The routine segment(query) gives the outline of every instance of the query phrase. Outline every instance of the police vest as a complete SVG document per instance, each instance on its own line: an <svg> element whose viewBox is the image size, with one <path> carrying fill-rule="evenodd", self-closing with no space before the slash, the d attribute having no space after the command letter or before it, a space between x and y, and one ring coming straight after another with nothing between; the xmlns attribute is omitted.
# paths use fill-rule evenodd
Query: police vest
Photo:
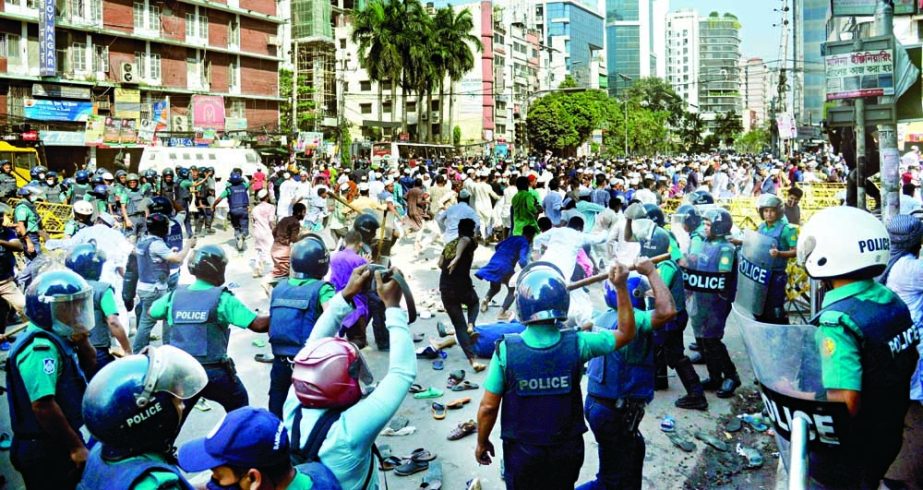
<svg viewBox="0 0 923 490"><path fill-rule="evenodd" d="M860 428L886 422L887 417L894 417L893 423L901 427L905 412L896 413L893 409L908 401L908 384L916 366L918 357L916 346L919 341L919 334L911 319L908 309L898 297L884 286L874 282L871 287L880 290L880 296L888 296L888 301L882 304L853 297L845 298L825 307L811 322L816 324L821 314L828 311L836 311L846 315L862 330L861 338L845 324L840 328L854 336L859 346L862 366L862 403L857 422ZM858 440L863 440L861 431ZM900 432L896 435L900 441Z"/></svg>
<svg viewBox="0 0 923 490"><path fill-rule="evenodd" d="M249 204L249 200L247 188L244 184L238 184L229 187L229 192L228 203L230 211L235 211L246 210Z"/></svg>
<svg viewBox="0 0 923 490"><path fill-rule="evenodd" d="M780 220L774 228L770 230L765 223L761 223L758 228L758 233L773 239L776 247L779 251L787 251L791 249L786 242L782 240L782 235L787 226L787 223ZM781 257L771 258L771 270L775 272L783 272L786 270L788 263L788 259Z"/></svg>
<svg viewBox="0 0 923 490"><path fill-rule="evenodd" d="M191 197L190 191L188 187L184 187L180 184L189 179L184 179L176 183L175 193L177 198L182 201L189 201Z"/></svg>
<svg viewBox="0 0 923 490"><path fill-rule="evenodd" d="M650 330L643 332L638 330L635 337L629 344L607 355L590 359L587 370L588 382L588 394L601 398L616 400L624 398L649 402L653 399L655 370L653 334ZM595 322L601 327L608 329L616 329L618 325L618 313L614 310L610 310Z"/></svg>
<svg viewBox="0 0 923 490"><path fill-rule="evenodd" d="M86 184L74 184L71 202L72 203L76 202L83 199L85 195L89 193L91 189L90 185Z"/></svg>
<svg viewBox="0 0 923 490"><path fill-rule="evenodd" d="M48 186L47 183L45 187L46 198L47 202L56 204L61 202L61 198L62 188L60 184L56 184L52 186Z"/></svg>
<svg viewBox="0 0 923 490"><path fill-rule="evenodd" d="M108 191L107 200L109 204L115 204L116 202L120 202L120 198L119 194L123 192L125 188L121 184L116 184L113 186L109 187Z"/></svg>
<svg viewBox="0 0 923 490"><path fill-rule="evenodd" d="M79 484L76 490L120 490L133 488L144 477L154 471L172 473L178 476L178 481L181 488L190 490L194 488L188 482L177 467L155 458L151 455L143 454L115 462L107 462L102 457L102 443L97 443L91 450Z"/></svg>
<svg viewBox="0 0 923 490"><path fill-rule="evenodd" d="M226 359L230 332L227 326L219 326L217 310L221 294L227 290L219 287L213 287L203 290L190 290L187 285L176 289L172 294L172 313L170 320L171 329L169 343L193 356L202 364L215 364Z"/></svg>
<svg viewBox="0 0 923 490"><path fill-rule="evenodd" d="M301 286L291 286L287 280L282 280L272 291L270 302L270 316L269 339L274 355L283 356L295 356L304 345L321 313L319 302L319 291L327 283L321 280L317 280Z"/></svg>
<svg viewBox="0 0 923 490"><path fill-rule="evenodd" d="M95 323L90 332L90 341L92 345L98 349L102 348L108 350L111 344L111 337L107 319L101 307L101 301L103 296L108 290L113 289L111 285L105 282L91 280L87 280L88 284L93 288L93 302L95 319Z"/></svg>
<svg viewBox="0 0 923 490"><path fill-rule="evenodd" d="M127 213L131 216L143 214L142 204L145 198L143 193L140 189L134 190L127 189L126 192L127 199L126 206Z"/></svg>
<svg viewBox="0 0 923 490"><path fill-rule="evenodd" d="M724 298L732 298L735 287L736 270L734 263L736 256L732 245L723 240L720 241L703 241L697 252L688 253L689 267L683 269L683 277L685 289L691 291L694 298L703 294L718 295Z"/></svg>
<svg viewBox="0 0 923 490"><path fill-rule="evenodd" d="M87 383L85 376L79 364L76 352L72 347L55 334L44 330L30 328L16 340L10 351L6 366L11 425L15 437L26 439L42 439L51 437L39 424L33 412L32 402L29 398L22 375L16 365L16 361L22 351L33 342L37 336L50 340L60 359L60 365L55 365L50 358L44 362L44 372L51 373L57 370L59 374L55 391L55 401L60 407L71 428L76 432L83 424L81 405ZM33 349L33 353L40 355L42 351L37 351Z"/></svg>
<svg viewBox="0 0 923 490"><path fill-rule="evenodd" d="M0 198L5 198L14 197L16 193L17 189L17 182L15 177L11 174L3 172L0 172Z"/></svg>
<svg viewBox="0 0 923 490"><path fill-rule="evenodd" d="M174 183L168 185L165 181L161 186L160 195L167 198L173 203L176 199L176 184Z"/></svg>
<svg viewBox="0 0 923 490"><path fill-rule="evenodd" d="M180 251L183 247L183 226L175 218L170 218L170 227L166 239L164 240L167 247L174 251ZM180 269L182 264L172 264L169 266L170 274L172 275Z"/></svg>
<svg viewBox="0 0 923 490"><path fill-rule="evenodd" d="M668 260L657 266L658 272L663 268L668 268L674 271L673 278L671 283L667 285L673 298L677 313L685 310L685 291L682 271L678 265L672 260Z"/></svg>
<svg viewBox="0 0 923 490"><path fill-rule="evenodd" d="M169 275L169 265L165 260L155 264L149 252L150 246L156 241L163 241L163 239L154 235L148 235L141 239L137 244L137 249L139 276L139 281L143 283L152 284L165 283Z"/></svg>
<svg viewBox="0 0 923 490"><path fill-rule="evenodd" d="M579 352L577 332L564 329L557 344L543 348L533 348L526 345L520 335L504 335L507 363L504 375L506 388L502 398L501 425L501 437L505 440L513 440L532 445L555 445L580 436L586 431L583 414L583 401L580 386L582 363Z"/></svg>

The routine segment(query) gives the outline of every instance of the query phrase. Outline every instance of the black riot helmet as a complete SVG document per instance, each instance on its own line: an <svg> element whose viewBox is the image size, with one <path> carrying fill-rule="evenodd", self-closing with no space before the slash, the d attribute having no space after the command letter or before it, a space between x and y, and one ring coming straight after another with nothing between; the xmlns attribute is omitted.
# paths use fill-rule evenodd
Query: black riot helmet
<svg viewBox="0 0 923 490"><path fill-rule="evenodd" d="M227 256L222 248L216 245L206 245L196 249L188 265L189 272L198 278L203 280L214 286L221 286L225 281L225 273L228 262Z"/></svg>
<svg viewBox="0 0 923 490"><path fill-rule="evenodd" d="M375 235L380 226L378 219L373 214L367 213L362 213L354 220L353 229L357 231L361 234L363 242L370 245L375 239Z"/></svg>
<svg viewBox="0 0 923 490"><path fill-rule="evenodd" d="M324 277L329 269L330 259L329 253L323 240L320 236L313 234L309 234L304 238L291 246L290 277L297 279L305 279L309 278L320 279Z"/></svg>

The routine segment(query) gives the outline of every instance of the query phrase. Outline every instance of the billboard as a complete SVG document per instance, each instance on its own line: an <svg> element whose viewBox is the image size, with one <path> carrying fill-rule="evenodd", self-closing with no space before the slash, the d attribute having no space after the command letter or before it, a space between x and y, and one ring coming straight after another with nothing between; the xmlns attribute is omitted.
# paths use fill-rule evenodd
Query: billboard
<svg viewBox="0 0 923 490"><path fill-rule="evenodd" d="M55 76L57 73L57 58L55 25L56 17L56 0L42 0L39 23L39 53L40 63L39 68L40 76Z"/></svg>
<svg viewBox="0 0 923 490"><path fill-rule="evenodd" d="M846 17L857 16L873 16L879 0L832 0L831 4L833 17L842 16ZM906 15L916 13L916 4L917 0L893 0L894 10L894 15Z"/></svg>
<svg viewBox="0 0 923 490"><path fill-rule="evenodd" d="M136 89L121 88L117 87L115 90L115 116L124 119L139 119L141 112L141 103L140 90Z"/></svg>
<svg viewBox="0 0 923 490"><path fill-rule="evenodd" d="M92 102L82 102L66 100L46 99L35 99L27 98L23 100L25 118L34 120L47 121L58 121L83 122L94 113L94 107Z"/></svg>
<svg viewBox="0 0 923 490"><path fill-rule="evenodd" d="M192 96L193 118L193 128L212 129L223 131L225 130L225 108L223 96L197 95Z"/></svg>
<svg viewBox="0 0 923 490"><path fill-rule="evenodd" d="M875 51L861 51L825 56L826 100L831 100L888 95L894 95L894 58L892 49L883 49Z"/></svg>

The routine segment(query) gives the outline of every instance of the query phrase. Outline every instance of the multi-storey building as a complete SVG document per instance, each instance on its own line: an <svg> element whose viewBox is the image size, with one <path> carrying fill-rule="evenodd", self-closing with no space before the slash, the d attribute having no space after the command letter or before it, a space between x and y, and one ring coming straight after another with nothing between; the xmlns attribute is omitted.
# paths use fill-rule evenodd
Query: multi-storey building
<svg viewBox="0 0 923 490"><path fill-rule="evenodd" d="M761 126L767 121L769 100L769 70L761 58L750 58L740 60L741 89L743 96L742 126L744 131Z"/></svg>
<svg viewBox="0 0 923 490"><path fill-rule="evenodd" d="M699 38L699 16L695 10L679 10L668 14L666 22L666 80L674 90L686 103L689 110L697 112L699 103L699 57L700 53Z"/></svg>
<svg viewBox="0 0 923 490"><path fill-rule="evenodd" d="M244 130L274 131L278 125L278 70L279 58L277 32L284 20L276 15L276 0L171 0L8 0L0 1L0 112L12 126L24 123L49 135L49 163L69 166L88 155L104 162L123 149L113 149L113 145L79 144L89 114L134 121L140 126L145 121L156 121L161 134L192 135L196 128L211 130L211 135ZM67 142L67 161L59 162L55 157L54 143ZM44 11L54 12L52 16L39 15Z"/></svg>
<svg viewBox="0 0 923 490"><path fill-rule="evenodd" d="M656 38L665 36L665 15L669 8L668 0L605 0L606 50L610 94L617 96L639 78L666 75L666 64L662 60L665 56L666 44Z"/></svg>
<svg viewBox="0 0 923 490"><path fill-rule="evenodd" d="M822 51L822 45L827 39L827 24L829 16L830 2L823 0L793 0L795 21L798 28L795 32L796 37L794 41L799 51L797 56L798 60L795 73L793 73L795 116L800 124L818 124L823 118L823 108L825 97L825 81Z"/></svg>
<svg viewBox="0 0 923 490"><path fill-rule="evenodd" d="M548 88L553 89L568 75L574 79L578 86L604 89L608 87L608 77L604 52L604 17L585 4L575 1L554 1L543 4L547 44L550 55L549 75L550 81Z"/></svg>
<svg viewBox="0 0 923 490"><path fill-rule="evenodd" d="M700 40L699 69L699 108L707 127L713 129L713 121L720 115L731 113L739 116L741 111L741 102L739 66L740 54L739 20L732 14L726 12L723 16L715 12L700 20L699 35Z"/></svg>

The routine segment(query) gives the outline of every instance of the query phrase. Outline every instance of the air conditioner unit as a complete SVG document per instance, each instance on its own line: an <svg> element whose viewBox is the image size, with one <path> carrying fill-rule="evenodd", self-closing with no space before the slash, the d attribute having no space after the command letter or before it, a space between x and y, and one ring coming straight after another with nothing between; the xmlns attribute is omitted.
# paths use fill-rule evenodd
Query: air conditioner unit
<svg viewBox="0 0 923 490"><path fill-rule="evenodd" d="M441 123L440 122L440 116L438 112L434 112L431 117L431 122L435 124Z"/></svg>
<svg viewBox="0 0 923 490"><path fill-rule="evenodd" d="M137 83L138 79L140 75L137 71L137 65L133 63L124 62L120 64L120 80L125 83Z"/></svg>
<svg viewBox="0 0 923 490"><path fill-rule="evenodd" d="M279 37L274 35L269 35L268 38L267 42L269 45L278 46L281 44Z"/></svg>
<svg viewBox="0 0 923 490"><path fill-rule="evenodd" d="M425 121L428 120L428 114L425 112L423 112L420 116L421 120Z"/></svg>

